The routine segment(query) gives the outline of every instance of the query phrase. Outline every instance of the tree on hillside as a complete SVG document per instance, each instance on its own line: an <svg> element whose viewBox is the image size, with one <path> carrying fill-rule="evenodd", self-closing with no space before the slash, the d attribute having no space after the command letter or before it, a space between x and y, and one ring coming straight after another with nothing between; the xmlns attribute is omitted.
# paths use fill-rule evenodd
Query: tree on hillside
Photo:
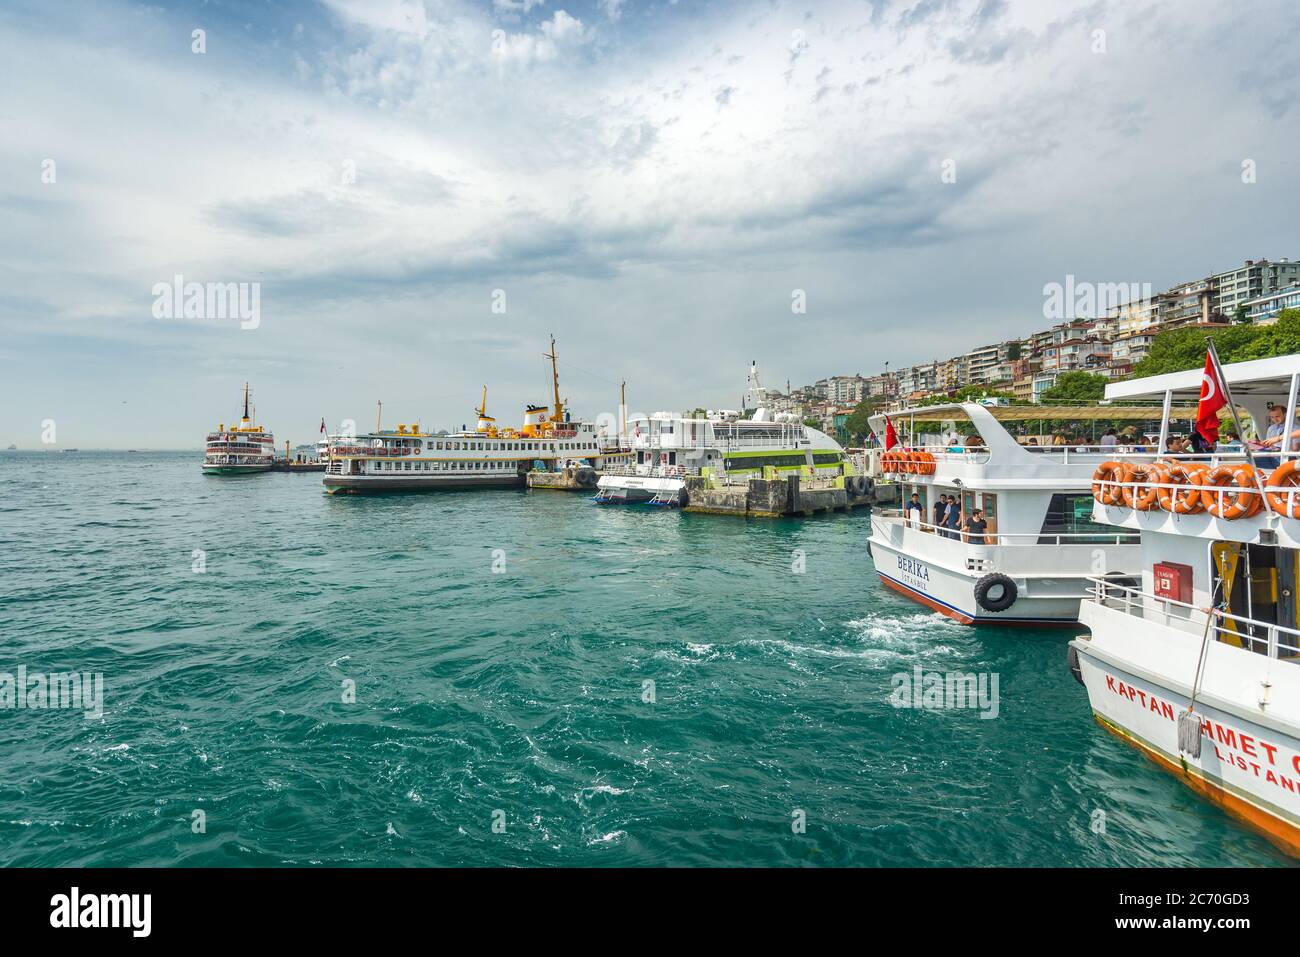
<svg viewBox="0 0 1300 957"><path fill-rule="evenodd" d="M1109 380L1107 376L1080 371L1060 374L1054 385L1040 394L1040 401L1047 404L1055 402L1090 401L1103 398L1106 384Z"/></svg>
<svg viewBox="0 0 1300 957"><path fill-rule="evenodd" d="M1273 325L1234 324L1226 328L1212 330L1191 326L1168 330L1157 335L1147 356L1134 366L1133 377L1144 377L1201 368L1205 364L1206 338L1212 338L1221 360L1225 363L1300 353L1300 309L1283 310Z"/></svg>
<svg viewBox="0 0 1300 957"><path fill-rule="evenodd" d="M1022 345L1018 342L1008 344L1007 357L1007 361L1015 361L1020 359L1022 354Z"/></svg>
<svg viewBox="0 0 1300 957"><path fill-rule="evenodd" d="M860 445L864 444L866 437L872 430L868 418L875 413L876 405L874 401L868 398L859 403L854 410L846 419L843 426L844 432L848 435L850 445Z"/></svg>

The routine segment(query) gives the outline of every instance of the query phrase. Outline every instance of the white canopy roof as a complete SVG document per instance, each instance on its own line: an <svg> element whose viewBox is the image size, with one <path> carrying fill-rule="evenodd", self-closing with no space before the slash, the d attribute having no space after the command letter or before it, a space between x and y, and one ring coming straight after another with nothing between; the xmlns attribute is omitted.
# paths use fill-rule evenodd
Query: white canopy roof
<svg viewBox="0 0 1300 957"><path fill-rule="evenodd" d="M1223 371L1234 398L1240 400L1252 395L1273 398L1289 394L1291 376L1300 374L1300 354L1224 364ZM1107 384L1105 392L1107 400L1161 396L1167 391L1172 391L1176 400L1196 401L1200 393L1203 371L1197 369Z"/></svg>

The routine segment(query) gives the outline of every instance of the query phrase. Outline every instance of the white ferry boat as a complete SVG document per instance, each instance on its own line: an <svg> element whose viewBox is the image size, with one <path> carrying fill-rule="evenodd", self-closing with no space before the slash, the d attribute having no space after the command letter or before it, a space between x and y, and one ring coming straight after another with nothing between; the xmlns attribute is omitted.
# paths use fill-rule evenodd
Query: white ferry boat
<svg viewBox="0 0 1300 957"><path fill-rule="evenodd" d="M1300 855L1300 624L1296 601L1300 590L1300 468L1297 451L1256 452L1253 464L1238 450L1204 455L1162 456L1159 462L1127 456L1097 471L1094 520L1140 536L1140 581L1131 587L1095 579L1092 597L1081 606L1080 620L1091 632L1070 643L1070 668L1085 687L1095 719L1214 803L1252 825L1292 855ZM1274 422L1296 422L1300 355L1231 364L1222 369L1234 400L1263 434L1271 405L1285 411ZM1194 371L1108 385L1107 397L1164 396L1166 402L1199 396L1203 373Z"/></svg>
<svg viewBox="0 0 1300 957"><path fill-rule="evenodd" d="M601 465L601 446L593 423L572 421L560 398L553 338L551 358L554 393L553 407L528 405L520 429L498 429L495 419L487 414L485 386L475 429L439 434L421 431L418 423L347 438L333 437L329 446L323 484L329 494L429 490L475 487L524 487L527 472L538 464L552 470L568 464Z"/></svg>
<svg viewBox="0 0 1300 957"><path fill-rule="evenodd" d="M259 473L271 470L274 460L274 436L255 423L250 415L250 392L247 382L244 391L244 409L239 425L226 428L224 423L219 425L217 431L207 434L205 456L202 467L204 474L226 475Z"/></svg>
<svg viewBox="0 0 1300 957"><path fill-rule="evenodd" d="M1158 421L1162 411L1156 407L986 406L975 402L909 408L889 416L904 431L904 444L879 456L880 469L899 484L900 508L872 509L869 547L879 579L886 586L963 624L1062 624L1075 621L1091 577L1101 573L1123 579L1138 572L1137 534L1097 523L1092 519L1091 478L1099 464L1115 455L1116 448L1099 446L1093 437L1070 436L1069 444L1053 445L1050 432L1018 440L1003 424L1017 421L1025 430L1052 421L1092 432L1094 421ZM954 497L961 507L958 528L946 527L934 509L944 495ZM972 536L961 526L978 508L987 523L983 533ZM885 415L871 419L876 434L886 434ZM919 497L921 512L905 510L914 493Z"/></svg>
<svg viewBox="0 0 1300 957"><path fill-rule="evenodd" d="M732 482L763 474L769 468L781 473L795 471L810 474L840 475L846 458L840 444L822 432L796 421L770 421L760 408L751 420L739 420L734 412L709 412L705 418L688 418L669 411L632 419L631 448L635 461L623 467L607 467L597 482L597 503L683 505L686 475L713 475Z"/></svg>
<svg viewBox="0 0 1300 957"><path fill-rule="evenodd" d="M764 394L755 367L751 366L748 395L757 405L751 419L742 419L736 410L707 410L705 417L689 417L668 411L631 419L630 449L633 460L624 466L607 466L598 481L594 501L604 504L646 504L672 506L685 505L685 476L702 475L733 482L764 474L797 472L814 475L843 475L847 456L839 443L822 432L801 423L796 416L782 414L770 418L760 402Z"/></svg>

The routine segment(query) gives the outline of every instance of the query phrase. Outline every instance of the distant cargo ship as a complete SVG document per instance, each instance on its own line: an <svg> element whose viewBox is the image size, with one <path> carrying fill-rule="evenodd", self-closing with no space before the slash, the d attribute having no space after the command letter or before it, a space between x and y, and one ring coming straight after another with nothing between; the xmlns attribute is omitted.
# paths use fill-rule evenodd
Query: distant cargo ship
<svg viewBox="0 0 1300 957"><path fill-rule="evenodd" d="M378 430L350 439L331 436L323 485L329 494L427 490L474 487L523 487L528 470L539 460L552 469L571 462L599 466L602 448L593 423L571 421L559 394L554 337L550 354L554 394L554 406L528 405L520 429L498 429L495 419L487 414L485 386L475 429L446 434L423 433L418 424L398 426L396 430Z"/></svg>
<svg viewBox="0 0 1300 957"><path fill-rule="evenodd" d="M217 431L208 434L204 461L202 467L204 474L225 475L265 472L271 470L274 460L274 440L272 435L254 422L250 414L250 393L247 382L244 391L244 408L240 424L227 429L224 424L219 425Z"/></svg>

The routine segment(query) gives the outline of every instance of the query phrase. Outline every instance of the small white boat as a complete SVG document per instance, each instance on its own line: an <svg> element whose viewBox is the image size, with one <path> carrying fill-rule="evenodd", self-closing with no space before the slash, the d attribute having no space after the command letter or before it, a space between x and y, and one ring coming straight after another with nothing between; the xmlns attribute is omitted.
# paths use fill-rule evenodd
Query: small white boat
<svg viewBox="0 0 1300 957"><path fill-rule="evenodd" d="M891 420L903 432L903 444L891 451L871 450L875 470L899 483L899 508L873 508L869 547L882 584L962 624L1035 625L1074 623L1090 577L1102 573L1131 583L1139 563L1136 534L1092 521L1090 484L1097 465L1114 456L1115 448L1098 446L1092 438L1061 445L1014 437L1003 423L1089 418L1098 411L1075 407L1013 406L990 407L975 402L917 407L891 414ZM1159 407L1106 408L1104 415L1136 422L1160 419ZM946 526L934 509L945 495L960 503L956 527ZM961 523L980 509L987 524L982 534L971 535ZM886 434L884 415L871 419L876 434ZM913 493L920 499L920 512L904 510Z"/></svg>

